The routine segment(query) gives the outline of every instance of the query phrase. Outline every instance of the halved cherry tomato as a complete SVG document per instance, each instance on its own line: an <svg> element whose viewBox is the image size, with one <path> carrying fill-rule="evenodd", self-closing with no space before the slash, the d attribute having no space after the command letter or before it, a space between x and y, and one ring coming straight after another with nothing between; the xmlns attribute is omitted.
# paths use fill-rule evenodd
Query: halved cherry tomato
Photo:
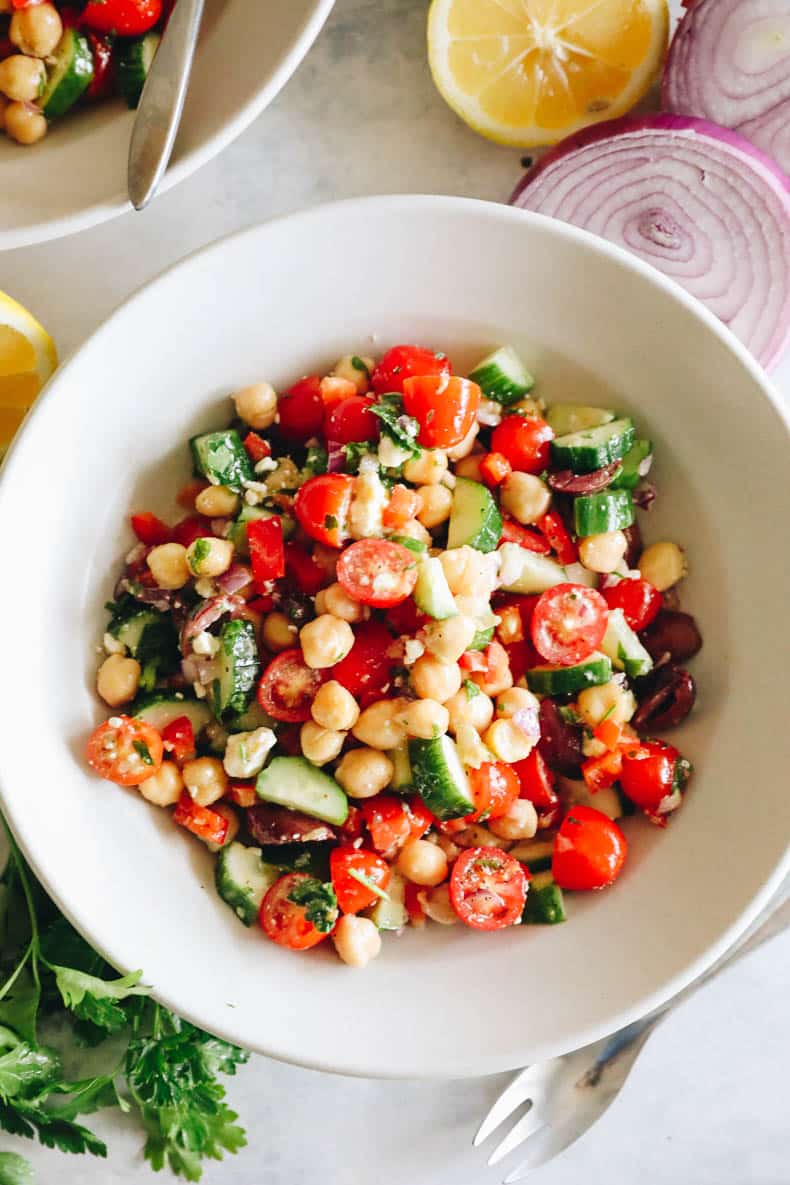
<svg viewBox="0 0 790 1185"><path fill-rule="evenodd" d="M418 609L413 599L410 598L400 604L391 608L387 613L387 620L397 635L414 635L422 625L432 619Z"/></svg>
<svg viewBox="0 0 790 1185"><path fill-rule="evenodd" d="M371 375L371 385L376 394L391 393L402 393L404 380L414 376L447 375L452 374L452 367L448 358L443 353L438 353L413 345L399 345L393 347L384 354Z"/></svg>
<svg viewBox="0 0 790 1185"><path fill-rule="evenodd" d="M254 464L271 456L271 448L268 442L261 437L258 433L251 431L245 437L243 443L248 455Z"/></svg>
<svg viewBox="0 0 790 1185"><path fill-rule="evenodd" d="M403 527L409 520L416 518L422 506L421 499L417 492L397 483L392 489L388 503L383 512L382 519L383 526L387 530L396 530Z"/></svg>
<svg viewBox="0 0 790 1185"><path fill-rule="evenodd" d="M328 412L341 402L358 394L356 386L353 382L330 374L320 380L320 392L326 413ZM326 433L327 439L334 439L330 434Z"/></svg>
<svg viewBox="0 0 790 1185"><path fill-rule="evenodd" d="M518 413L514 413L504 417L494 430L491 441L492 450L503 454L514 470L537 475L547 468L550 455L550 442L554 436L553 431L545 421L538 417L528 417Z"/></svg>
<svg viewBox="0 0 790 1185"><path fill-rule="evenodd" d="M291 723L306 722L310 717L311 704L324 679L323 671L310 669L304 662L301 649L297 647L282 652L268 665L258 685L257 698L261 708L276 720Z"/></svg>
<svg viewBox="0 0 790 1185"><path fill-rule="evenodd" d="M494 488L502 483L512 471L512 466L503 454L496 452L489 452L482 457L479 464L480 472L484 482L489 488Z"/></svg>
<svg viewBox="0 0 790 1185"><path fill-rule="evenodd" d="M284 576L286 571L281 519L276 515L269 518L256 519L247 524L247 537L254 583L260 591L266 591L266 586L271 582Z"/></svg>
<svg viewBox="0 0 790 1185"><path fill-rule="evenodd" d="M112 93L114 80L114 70L113 47L112 40L93 31L87 31L87 37L93 58L93 78L85 93L85 97L91 101L96 101L106 98Z"/></svg>
<svg viewBox="0 0 790 1185"><path fill-rule="evenodd" d="M341 913L354 914L375 903L379 895L370 889L365 882L385 891L391 876L389 865L379 856L372 852L350 846L335 847L330 854L330 876Z"/></svg>
<svg viewBox="0 0 790 1185"><path fill-rule="evenodd" d="M187 716L182 716L175 719L165 726L161 734L164 750L173 756L175 761L180 764L194 757L196 750L194 730L191 719Z"/></svg>
<svg viewBox="0 0 790 1185"><path fill-rule="evenodd" d="M531 635L534 646L546 662L562 665L573 665L589 657L599 646L606 631L608 616L608 607L602 596L595 590L579 584L560 583L542 593L534 609L531 626Z"/></svg>
<svg viewBox="0 0 790 1185"><path fill-rule="evenodd" d="M102 33L113 33L123 36L138 36L147 32L159 21L162 9L162 0L89 0L81 15L81 24Z"/></svg>
<svg viewBox="0 0 790 1185"><path fill-rule="evenodd" d="M642 809L650 813L656 813L663 800L671 796L676 789L682 789L690 774L690 766L682 759L677 748L660 741L645 741L629 752L624 754L622 759L621 788L628 798Z"/></svg>
<svg viewBox="0 0 790 1185"><path fill-rule="evenodd" d="M349 654L331 669L331 678L339 682L356 697L363 707L382 696L383 691L391 681L395 660L387 655L387 650L392 646L393 638L383 623L370 621L355 627L355 641Z"/></svg>
<svg viewBox="0 0 790 1185"><path fill-rule="evenodd" d="M515 858L495 847L477 847L463 851L455 861L450 880L450 898L453 908L461 921L475 929L488 931L508 927L518 922L522 915L527 895L529 872Z"/></svg>
<svg viewBox="0 0 790 1185"><path fill-rule="evenodd" d="M313 375L301 379L284 394L279 397L278 406L279 428L283 435L290 439L304 441L315 435L321 434L324 420L324 404L321 394L321 380L319 376Z"/></svg>
<svg viewBox="0 0 790 1185"><path fill-rule="evenodd" d="M172 537L171 528L155 515L149 512L144 512L131 515L131 526L138 540L148 546L152 547L169 542Z"/></svg>
<svg viewBox="0 0 790 1185"><path fill-rule="evenodd" d="M228 786L224 797L238 806L244 808L249 808L256 804L259 800L256 792L254 780L249 782L232 782Z"/></svg>
<svg viewBox="0 0 790 1185"><path fill-rule="evenodd" d="M158 771L162 763L163 743L160 734L151 726L136 718L118 714L112 716L93 731L87 743L87 762L99 776L120 785L129 786L137 785Z"/></svg>
<svg viewBox="0 0 790 1185"><path fill-rule="evenodd" d="M590 757L583 761L581 767L582 776L586 785L592 793L613 786L621 776L623 755L622 750L616 749L595 757Z"/></svg>
<svg viewBox="0 0 790 1185"><path fill-rule="evenodd" d="M487 694L492 694L494 689L500 685L509 671L508 653L498 641L494 640L481 652L466 652L462 657L459 664L464 669L469 670L469 678L483 691Z"/></svg>
<svg viewBox="0 0 790 1185"><path fill-rule="evenodd" d="M286 573L296 585L300 591L310 596L314 596L318 591L330 582L328 575L325 569L319 565L303 546L293 541L289 541L285 546L285 561Z"/></svg>
<svg viewBox="0 0 790 1185"><path fill-rule="evenodd" d="M346 527L355 479L349 475L335 474L323 474L309 479L300 488L295 498L294 509L297 518L304 531L312 538L331 547L341 548L347 537Z"/></svg>
<svg viewBox="0 0 790 1185"><path fill-rule="evenodd" d="M469 771L470 785L478 815L491 819L496 819L505 816L520 794L520 785L518 777L512 766L504 762L490 762Z"/></svg>
<svg viewBox="0 0 790 1185"><path fill-rule="evenodd" d="M348 813L346 820L339 830L344 840L351 842L357 839L362 839L364 835L364 818L361 808L349 804Z"/></svg>
<svg viewBox="0 0 790 1185"><path fill-rule="evenodd" d="M407 840L421 838L434 822L434 817L418 796L409 799L390 794L379 794L363 802L362 811L372 844L377 852L393 857Z"/></svg>
<svg viewBox="0 0 790 1185"><path fill-rule="evenodd" d="M549 555L551 551L551 547L547 539L536 531L532 530L517 523L513 520L505 518L502 525L502 532L499 540L500 544L506 542L515 543L527 550L539 554Z"/></svg>
<svg viewBox="0 0 790 1185"><path fill-rule="evenodd" d="M555 789L555 777L536 747L525 760L514 763L513 768L518 778L520 786L520 796L532 802L538 812L553 811L559 801Z"/></svg>
<svg viewBox="0 0 790 1185"><path fill-rule="evenodd" d="M603 590L602 594L610 609L621 609L627 623L631 629L638 632L644 629L654 621L663 604L663 595L644 579L622 579L612 586Z"/></svg>
<svg viewBox="0 0 790 1185"><path fill-rule="evenodd" d="M469 380L447 375L430 375L405 379L403 383L404 409L408 415L415 417L420 424L419 443L426 448L450 448L459 444L467 435L475 422L481 396L480 388Z"/></svg>
<svg viewBox="0 0 790 1185"><path fill-rule="evenodd" d="M616 823L601 812L585 805L577 805L568 811L555 838L552 859L552 873L555 881L561 888L571 890L592 890L606 887L614 882L622 870L627 852L627 839Z"/></svg>
<svg viewBox="0 0 790 1185"><path fill-rule="evenodd" d="M207 519L193 515L183 519L173 527L171 535L172 541L178 543L187 548L197 539L206 536L207 530Z"/></svg>
<svg viewBox="0 0 790 1185"><path fill-rule="evenodd" d="M325 434L327 439L340 444L378 440L380 433L380 420L369 410L376 401L368 397L354 394L333 404L325 419Z"/></svg>
<svg viewBox="0 0 790 1185"><path fill-rule="evenodd" d="M280 877L264 896L259 913L259 922L268 937L277 944L293 950L304 950L314 946L326 938L329 932L317 929L306 917L306 907L290 900L291 893L300 885L311 878L306 873L294 872Z"/></svg>
<svg viewBox="0 0 790 1185"><path fill-rule="evenodd" d="M353 543L343 551L337 565L337 579L349 596L360 603L381 609L389 608L402 602L411 595L417 582L418 564L415 554L402 545L381 539L367 538Z"/></svg>
<svg viewBox="0 0 790 1185"><path fill-rule="evenodd" d="M561 516L557 511L549 511L537 520L537 526L557 556L559 564L566 565L578 562L578 550L575 542L567 529Z"/></svg>
<svg viewBox="0 0 790 1185"><path fill-rule="evenodd" d="M222 845L225 841L229 826L229 820L218 811L200 805L192 799L188 791L183 790L172 816L173 822L185 828L205 842Z"/></svg>

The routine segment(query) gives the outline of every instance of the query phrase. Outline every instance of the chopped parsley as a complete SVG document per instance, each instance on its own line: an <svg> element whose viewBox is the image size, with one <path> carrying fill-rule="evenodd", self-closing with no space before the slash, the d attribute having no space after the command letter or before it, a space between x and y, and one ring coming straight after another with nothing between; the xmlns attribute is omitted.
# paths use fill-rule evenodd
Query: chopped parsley
<svg viewBox="0 0 790 1185"><path fill-rule="evenodd" d="M324 519L324 525L327 530L335 530L338 528L339 524L337 517L333 515L327 514Z"/></svg>
<svg viewBox="0 0 790 1185"><path fill-rule="evenodd" d="M360 463L363 457L372 455L368 442L351 442L343 446L343 450L345 458L345 468L349 473L356 474L359 470Z"/></svg>
<svg viewBox="0 0 790 1185"><path fill-rule="evenodd" d="M463 685L467 699L471 700L481 694L481 691L475 682L470 679L465 679Z"/></svg>
<svg viewBox="0 0 790 1185"><path fill-rule="evenodd" d="M322 447L318 445L310 445L307 450L304 469L309 471L311 475L319 475L327 472L328 460L328 455L326 450Z"/></svg>
<svg viewBox="0 0 790 1185"><path fill-rule="evenodd" d="M133 741L133 747L140 757L144 764L153 766L154 762L147 744L143 741L137 739Z"/></svg>
<svg viewBox="0 0 790 1185"><path fill-rule="evenodd" d="M392 393L380 396L377 402L369 410L380 419L382 431L399 447L409 451L412 456L418 456L421 450L416 440L421 427L416 419L404 413L402 395Z"/></svg>
<svg viewBox="0 0 790 1185"><path fill-rule="evenodd" d="M195 540L192 547L193 561L192 559L194 569L198 570L200 566L208 557L211 550L211 543L209 539L201 537Z"/></svg>
<svg viewBox="0 0 790 1185"><path fill-rule="evenodd" d="M322 933L328 933L334 926L338 912L337 899L331 883L319 881L316 877L308 877L294 886L288 897L289 901L304 907L306 920Z"/></svg>
<svg viewBox="0 0 790 1185"><path fill-rule="evenodd" d="M565 723L573 725L579 725L583 722L577 710L572 706L559 706L558 710L561 718Z"/></svg>
<svg viewBox="0 0 790 1185"><path fill-rule="evenodd" d="M390 897L388 893L367 876L360 870L356 869L348 869L348 875L362 885L381 899L389 901Z"/></svg>
<svg viewBox="0 0 790 1185"><path fill-rule="evenodd" d="M369 370L364 361L358 356L354 355L351 359L351 363L353 368L363 373L368 377L370 376Z"/></svg>

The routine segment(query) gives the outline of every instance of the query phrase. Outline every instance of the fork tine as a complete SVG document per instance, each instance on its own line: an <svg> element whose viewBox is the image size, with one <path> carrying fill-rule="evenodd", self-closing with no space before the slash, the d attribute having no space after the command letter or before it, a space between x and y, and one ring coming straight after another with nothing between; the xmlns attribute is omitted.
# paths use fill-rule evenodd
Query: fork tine
<svg viewBox="0 0 790 1185"><path fill-rule="evenodd" d="M473 1146L477 1147L483 1142L523 1103L529 1098L530 1090L528 1083L529 1066L519 1073L505 1089L493 1105L481 1123L473 1140Z"/></svg>
<svg viewBox="0 0 790 1185"><path fill-rule="evenodd" d="M544 1120L533 1104L527 1113L515 1125L490 1156L487 1165L492 1166L500 1161L516 1148L545 1126Z"/></svg>
<svg viewBox="0 0 790 1185"><path fill-rule="evenodd" d="M504 1178L503 1185L514 1185L514 1183L522 1180L528 1176L536 1168L541 1166L546 1161L540 1161L536 1164L529 1160L522 1162Z"/></svg>

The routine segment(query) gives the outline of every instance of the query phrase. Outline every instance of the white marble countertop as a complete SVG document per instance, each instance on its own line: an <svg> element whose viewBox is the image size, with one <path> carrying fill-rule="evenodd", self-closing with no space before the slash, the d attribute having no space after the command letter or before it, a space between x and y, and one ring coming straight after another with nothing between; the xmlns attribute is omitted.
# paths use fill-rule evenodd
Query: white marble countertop
<svg viewBox="0 0 790 1185"><path fill-rule="evenodd" d="M2 255L0 285L32 309L54 333L62 356L77 346L117 303L167 265L215 238L264 218L337 197L379 192L441 192L505 201L520 173L519 152L491 145L462 127L431 86L424 54L425 0L340 0L311 54L271 108L224 154L140 216L128 216L66 240ZM639 1177L652 1185L694 1180L696 1185L786 1185L790 1178L787 1161L786 1075L781 1050L790 1048L787 988L790 978L790 938L782 937L728 973L673 1015L650 1041L623 1093L594 1131L537 1175L541 1185L574 1185L580 1180L629 1185ZM249 1147L239 1155L205 1170L205 1185L437 1185L494 1185L505 1174L485 1168L485 1152L470 1147L475 1125L508 1076L447 1083L399 1083L335 1078L255 1058L230 1085L230 1094L248 1129ZM118 1118L97 1116L94 1125L110 1142L109 1162L66 1157L17 1140L13 1145L33 1158L39 1183L71 1185L141 1185L154 1179L140 1157L138 1133ZM775 377L790 398L790 356ZM486 1016L481 1016L480 1033L458 1039L484 1039Z"/></svg>

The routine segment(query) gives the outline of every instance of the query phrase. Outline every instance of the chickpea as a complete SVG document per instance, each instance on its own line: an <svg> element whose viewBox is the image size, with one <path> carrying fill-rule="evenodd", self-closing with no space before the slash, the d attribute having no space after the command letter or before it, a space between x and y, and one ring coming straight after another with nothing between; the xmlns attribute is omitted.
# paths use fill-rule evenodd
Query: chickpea
<svg viewBox="0 0 790 1185"><path fill-rule="evenodd" d="M526 734L509 719L501 718L494 721L484 734L484 742L498 760L512 763L525 759L534 748L535 740Z"/></svg>
<svg viewBox="0 0 790 1185"><path fill-rule="evenodd" d="M449 712L443 705L432 699L426 698L409 702L402 710L399 718L403 725L408 736L426 739L431 739L442 735L447 732L449 721Z"/></svg>
<svg viewBox="0 0 790 1185"><path fill-rule="evenodd" d="M196 576L213 578L227 571L233 561L234 553L234 546L229 540L206 536L194 540L187 550L186 557L188 566L192 574Z"/></svg>
<svg viewBox="0 0 790 1185"><path fill-rule="evenodd" d="M31 145L40 141L47 134L48 126L46 118L38 108L31 103L13 102L6 107L4 117L5 131L14 140L22 145Z"/></svg>
<svg viewBox="0 0 790 1185"><path fill-rule="evenodd" d="M311 713L314 721L323 728L339 731L348 731L357 723L360 713L359 707L353 695L341 684L333 679L323 684L316 694L311 707Z"/></svg>
<svg viewBox="0 0 790 1185"><path fill-rule="evenodd" d="M427 650L436 657L447 663L457 662L469 646L477 630L476 623L473 619L460 614L441 621L434 621L425 626L421 633L421 637Z"/></svg>
<svg viewBox="0 0 790 1185"><path fill-rule="evenodd" d="M369 615L369 609L351 597L339 583L335 582L323 590L323 607L320 612L333 614L334 616L350 623L357 623L367 619ZM318 612L318 599L315 606Z"/></svg>
<svg viewBox="0 0 790 1185"><path fill-rule="evenodd" d="M285 614L275 610L264 618L262 629L262 640L267 649L275 653L297 646L298 629Z"/></svg>
<svg viewBox="0 0 790 1185"><path fill-rule="evenodd" d="M141 675L141 666L135 659L125 657L119 654L111 654L104 661L99 669L97 677L97 691L101 698L113 708L132 701L136 697Z"/></svg>
<svg viewBox="0 0 790 1185"><path fill-rule="evenodd" d="M230 804L220 802L214 805L213 809L215 813L226 819L228 825L225 837L222 843L217 843L210 841L206 841L206 847L212 852L217 852L231 844L239 833L240 825L238 814Z"/></svg>
<svg viewBox="0 0 790 1185"><path fill-rule="evenodd" d="M474 447L475 441L479 431L479 424L474 422L466 435L461 442L453 447L446 450L448 460L455 462L461 460L469 455Z"/></svg>
<svg viewBox="0 0 790 1185"><path fill-rule="evenodd" d="M403 469L403 477L411 483L420 486L431 486L439 484L448 469L447 455L441 449L422 449L419 455L405 463Z"/></svg>
<svg viewBox="0 0 790 1185"><path fill-rule="evenodd" d="M534 837L538 828L538 818L536 810L532 802L526 799L519 798L513 803L508 811L504 816L490 821L489 828L497 837L509 840L529 839Z"/></svg>
<svg viewBox="0 0 790 1185"><path fill-rule="evenodd" d="M362 712L352 730L354 737L365 745L375 749L386 751L399 747L406 741L406 730L399 718L407 701L400 699L381 700L371 705Z"/></svg>
<svg viewBox="0 0 790 1185"><path fill-rule="evenodd" d="M487 827L480 824L474 823L460 831L453 834L453 840L459 848L466 849L473 847L499 847L506 851L510 845L508 841L502 840L502 843Z"/></svg>
<svg viewBox="0 0 790 1185"><path fill-rule="evenodd" d="M365 394L370 388L369 378L375 367L374 359L359 355L345 355L339 359L332 369L333 376L354 384L358 394ZM361 369L355 364L355 360L363 365Z"/></svg>
<svg viewBox="0 0 790 1185"><path fill-rule="evenodd" d="M439 558L452 593L466 597L470 597L484 601L487 606L490 595L497 583L497 556L490 554L484 554L471 547L464 546L443 552Z"/></svg>
<svg viewBox="0 0 790 1185"><path fill-rule="evenodd" d="M429 837L429 842L432 842L442 850L447 860L448 864L457 858L460 853L460 849L455 844L451 837L437 832Z"/></svg>
<svg viewBox="0 0 790 1185"><path fill-rule="evenodd" d="M481 462L485 454L483 453L474 453L457 462L455 469L455 475L460 478L464 478L481 483L483 480L481 469Z"/></svg>
<svg viewBox="0 0 790 1185"><path fill-rule="evenodd" d="M422 508L417 516L418 520L426 529L434 528L449 520L453 499L451 491L445 486L441 484L421 486L417 492L423 503Z"/></svg>
<svg viewBox="0 0 790 1185"><path fill-rule="evenodd" d="M452 925L457 923L459 919L452 906L449 895L449 886L445 883L434 888L429 892L418 895L418 899L422 905L425 913L431 920L443 925Z"/></svg>
<svg viewBox="0 0 790 1185"><path fill-rule="evenodd" d="M625 555L628 545L626 537L622 531L617 531L588 536L580 540L578 548L580 562L591 571L601 573L613 572L618 566Z"/></svg>
<svg viewBox="0 0 790 1185"><path fill-rule="evenodd" d="M330 667L342 660L350 651L354 642L354 635L350 625L345 621L329 613L325 613L303 626L300 632L299 637L305 663L312 669L322 669Z"/></svg>
<svg viewBox="0 0 790 1185"><path fill-rule="evenodd" d="M521 411L528 417L539 418L543 418L546 409L543 401L534 399L527 397L509 406L508 411L510 413Z"/></svg>
<svg viewBox="0 0 790 1185"><path fill-rule="evenodd" d="M429 548L432 544L432 539L426 528L415 518L407 521L403 526L398 529L398 534L415 540L423 543Z"/></svg>
<svg viewBox="0 0 790 1185"><path fill-rule="evenodd" d="M9 103L5 96L0 92L0 131L5 131L5 113Z"/></svg>
<svg viewBox="0 0 790 1185"><path fill-rule="evenodd" d="M252 428L259 431L270 427L275 421L277 409L277 395L271 384L263 382L248 386L238 391L233 397L237 415Z"/></svg>
<svg viewBox="0 0 790 1185"><path fill-rule="evenodd" d="M52 4L44 3L17 11L12 17L9 29L10 40L25 54L40 58L45 58L51 55L60 41L63 31L63 25L59 12Z"/></svg>
<svg viewBox="0 0 790 1185"><path fill-rule="evenodd" d="M547 485L537 476L516 471L510 474L501 485L501 504L517 521L525 525L533 524L547 512L551 504L551 492Z"/></svg>
<svg viewBox="0 0 790 1185"><path fill-rule="evenodd" d="M485 730L492 721L494 708L493 702L489 696L482 692L470 697L464 687L445 703L449 715L449 731L455 734L462 726L470 726L481 732Z"/></svg>
<svg viewBox="0 0 790 1185"><path fill-rule="evenodd" d="M341 760L335 771L335 778L350 798L361 799L372 797L386 788L391 782L394 772L393 762L383 752L370 748L359 748L348 751Z"/></svg>
<svg viewBox="0 0 790 1185"><path fill-rule="evenodd" d="M303 755L314 765L321 766L337 758L342 750L346 736L346 732L324 728L311 720L303 724L300 733L300 741Z"/></svg>
<svg viewBox="0 0 790 1185"><path fill-rule="evenodd" d="M46 75L44 64L39 59L19 54L7 57L0 62L0 89L9 99L22 102L35 100L40 94Z"/></svg>
<svg viewBox="0 0 790 1185"><path fill-rule="evenodd" d="M238 495L227 487L222 485L208 487L200 491L196 497L194 505L196 511L203 516L210 518L231 517L237 514L241 505L241 500Z"/></svg>
<svg viewBox="0 0 790 1185"><path fill-rule="evenodd" d="M444 852L436 845L423 839L415 839L406 843L399 854L397 865L399 871L410 881L416 884L427 886L436 886L446 879L448 872L448 862Z"/></svg>
<svg viewBox="0 0 790 1185"><path fill-rule="evenodd" d="M422 699L432 699L443 705L460 690L461 684L461 673L457 663L445 663L431 655L425 654L417 660L411 668L410 681L415 693Z"/></svg>
<svg viewBox="0 0 790 1185"><path fill-rule="evenodd" d="M180 770L173 760L165 760L157 772L149 777L139 784L138 789L140 793L148 802L161 807L174 806L180 797L184 785Z"/></svg>
<svg viewBox="0 0 790 1185"><path fill-rule="evenodd" d="M350 966L357 968L365 967L370 961L378 956L382 947L382 940L378 929L371 919L347 913L341 917L333 933L332 938L336 951L343 962Z"/></svg>
<svg viewBox="0 0 790 1185"><path fill-rule="evenodd" d="M496 706L497 717L511 718L517 712L524 709L538 711L541 703L533 693L523 687L512 687L497 695Z"/></svg>
<svg viewBox="0 0 790 1185"><path fill-rule="evenodd" d="M221 761L213 757L202 757L185 763L182 769L182 775L185 786L193 800L200 806L210 806L224 796L228 783L227 774Z"/></svg>
<svg viewBox="0 0 790 1185"><path fill-rule="evenodd" d="M684 551L674 542L662 541L651 545L642 553L638 565L642 578L655 587L658 591L663 592L674 586L688 574Z"/></svg>
<svg viewBox="0 0 790 1185"><path fill-rule="evenodd" d="M636 712L637 703L633 693L618 680L613 679L606 683L585 689L577 696L577 710L586 724L593 728L602 722L604 718L611 720L616 724L626 724Z"/></svg>
<svg viewBox="0 0 790 1185"><path fill-rule="evenodd" d="M148 554L146 562L155 579L158 586L163 589L177 589L183 587L190 578L190 571L187 561L187 550L179 543L167 543L154 547Z"/></svg>

